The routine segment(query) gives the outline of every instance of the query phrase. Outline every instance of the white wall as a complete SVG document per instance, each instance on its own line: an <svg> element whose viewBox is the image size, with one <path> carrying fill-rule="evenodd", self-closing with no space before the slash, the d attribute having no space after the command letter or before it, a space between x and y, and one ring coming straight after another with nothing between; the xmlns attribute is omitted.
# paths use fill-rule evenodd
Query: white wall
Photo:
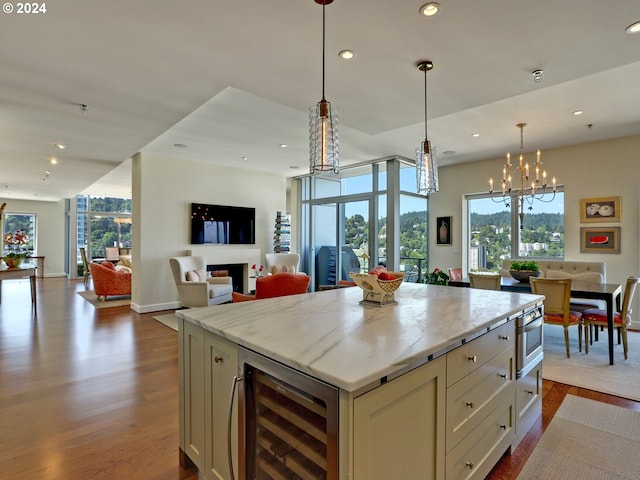
<svg viewBox="0 0 640 480"><path fill-rule="evenodd" d="M193 247L190 243L189 217L192 202L251 207L256 207L256 245L246 245L247 250L259 248L262 254L273 251L274 225L277 211L286 211L286 177L213 166L194 162L137 154L132 161L133 213L133 250L132 309L141 312L155 311L176 307L178 299L168 260L172 256L182 255ZM244 246L232 245L221 245L209 248L231 249L235 252Z"/></svg>
<svg viewBox="0 0 640 480"><path fill-rule="evenodd" d="M608 282L624 282L629 275L640 275L640 135L617 139L543 151L542 158L545 168L565 187L565 259L577 261L605 261ZM429 221L431 226L429 251L430 255L429 261L430 269L461 266L464 253L462 237L463 194L487 192L489 177L499 178L505 158L490 160L439 168L440 191L430 197ZM581 224L579 210L580 198L620 196L622 204L622 218L620 223L601 224L603 226L621 226L621 254L610 254L580 253L580 226L601 226L597 224ZM437 216L452 216L452 246L435 246L435 224ZM637 307L633 318L638 319ZM536 154L529 154L530 159Z"/></svg>
<svg viewBox="0 0 640 480"><path fill-rule="evenodd" d="M36 214L37 218L36 233L36 253L40 256L45 256L45 276L65 276L64 254L65 250L64 244L65 232L65 201L53 202L32 201L24 200L13 200L5 197L0 203L7 203L4 213Z"/></svg>

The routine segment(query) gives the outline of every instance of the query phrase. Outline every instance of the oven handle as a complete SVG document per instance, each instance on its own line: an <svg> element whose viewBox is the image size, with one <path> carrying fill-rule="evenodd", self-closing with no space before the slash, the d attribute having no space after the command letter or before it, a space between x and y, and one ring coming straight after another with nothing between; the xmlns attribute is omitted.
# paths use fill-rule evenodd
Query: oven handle
<svg viewBox="0 0 640 480"><path fill-rule="evenodd" d="M234 470L233 469L232 446L232 423L233 405L236 391L236 387L237 383L243 381L243 378L236 375L233 377L230 397L228 413L227 437L228 457L228 463L230 475L231 480L235 480Z"/></svg>
<svg viewBox="0 0 640 480"><path fill-rule="evenodd" d="M536 319L524 325L524 331L530 331L534 329L538 328L542 325L544 321L544 317L541 316Z"/></svg>

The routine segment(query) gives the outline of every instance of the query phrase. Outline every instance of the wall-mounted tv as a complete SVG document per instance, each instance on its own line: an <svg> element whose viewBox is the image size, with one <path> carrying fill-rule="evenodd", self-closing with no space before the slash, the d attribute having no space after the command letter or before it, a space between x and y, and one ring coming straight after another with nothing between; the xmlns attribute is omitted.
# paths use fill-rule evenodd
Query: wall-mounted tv
<svg viewBox="0 0 640 480"><path fill-rule="evenodd" d="M255 244L255 208L215 205L192 203L191 214L191 244Z"/></svg>

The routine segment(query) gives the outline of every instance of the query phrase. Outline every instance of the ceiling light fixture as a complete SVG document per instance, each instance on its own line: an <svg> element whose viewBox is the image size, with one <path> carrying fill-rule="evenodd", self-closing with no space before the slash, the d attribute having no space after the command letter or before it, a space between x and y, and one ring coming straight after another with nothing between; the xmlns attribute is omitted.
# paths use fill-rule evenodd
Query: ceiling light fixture
<svg viewBox="0 0 640 480"><path fill-rule="evenodd" d="M481 135L478 133L472 133L472 135L470 136L474 137L478 137Z"/></svg>
<svg viewBox="0 0 640 480"><path fill-rule="evenodd" d="M573 112L573 115L576 116L582 115L585 112L582 110L577 110Z"/></svg>
<svg viewBox="0 0 640 480"><path fill-rule="evenodd" d="M58 162L57 158L53 157L50 159L50 163L53 165L56 165Z"/></svg>
<svg viewBox="0 0 640 480"><path fill-rule="evenodd" d="M638 21L628 26L625 30L626 33L631 34L640 33L640 21Z"/></svg>
<svg viewBox="0 0 640 480"><path fill-rule="evenodd" d="M541 69L537 69L532 72L532 76L534 83L539 83L543 81L544 75L544 71Z"/></svg>
<svg viewBox="0 0 640 480"><path fill-rule="evenodd" d="M325 97L325 6L332 3L334 0L313 0L322 6L322 99L314 106L310 108L310 173L326 171L332 171L337 174L339 170L339 145L338 116L335 110L332 113L331 105Z"/></svg>
<svg viewBox="0 0 640 480"><path fill-rule="evenodd" d="M354 54L356 53L351 50L343 50L338 53L339 57L345 60L349 60L353 59L356 55Z"/></svg>
<svg viewBox="0 0 640 480"><path fill-rule="evenodd" d="M512 174L518 174L520 178L520 189L515 191L517 204L519 211L520 225L520 229L524 229L524 203L528 203L528 210L532 210L533 201L538 200L547 203L551 202L555 198L556 188L556 180L555 175L552 179L551 190L554 196L550 199L545 199L544 196L547 192L547 174L546 170L541 170L542 162L540 161L541 153L539 149L537 150L535 166L535 176L528 185L530 177L530 168L529 163L524 163L523 130L527 123L520 123L516 125L520 130L520 146L519 165L513 169L511 162L510 153L507 153L507 162L504 166L502 172L502 192L500 200L495 200L493 194L494 183L491 177L489 181L490 186L489 191L492 199L498 203L502 202L509 208L512 197Z"/></svg>
<svg viewBox="0 0 640 480"><path fill-rule="evenodd" d="M428 195L439 191L438 168L430 143L428 139L427 118L427 72L433 69L433 64L430 60L420 61L417 65L419 70L424 72L424 102L425 124L425 136L424 140L416 150L416 166L417 192Z"/></svg>
<svg viewBox="0 0 640 480"><path fill-rule="evenodd" d="M432 16L436 15L439 11L440 6L439 4L434 2L430 2L420 7L420 13L425 16Z"/></svg>
<svg viewBox="0 0 640 480"><path fill-rule="evenodd" d="M59 144L57 143L53 145L55 146L53 147L55 147L61 150L63 150L67 147L63 144Z"/></svg>

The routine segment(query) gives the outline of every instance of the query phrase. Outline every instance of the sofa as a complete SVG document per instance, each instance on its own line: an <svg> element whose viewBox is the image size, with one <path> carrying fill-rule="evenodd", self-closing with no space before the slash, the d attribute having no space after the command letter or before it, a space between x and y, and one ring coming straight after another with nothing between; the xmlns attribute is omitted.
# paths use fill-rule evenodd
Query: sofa
<svg viewBox="0 0 640 480"><path fill-rule="evenodd" d="M131 272L118 271L112 263L107 261L100 264L93 262L89 263L89 268L91 272L91 276L93 281L94 290L99 299L105 301L107 296L131 295Z"/></svg>
<svg viewBox="0 0 640 480"><path fill-rule="evenodd" d="M536 260L541 272L540 278L557 279L564 279L568 278L577 281L600 283L606 283L606 262L598 262L566 261L560 260ZM583 311L589 308L606 308L605 303L596 300L580 299L571 298L571 310L578 311ZM512 259L504 259L503 266L500 272L502 276L510 277L509 271Z"/></svg>

